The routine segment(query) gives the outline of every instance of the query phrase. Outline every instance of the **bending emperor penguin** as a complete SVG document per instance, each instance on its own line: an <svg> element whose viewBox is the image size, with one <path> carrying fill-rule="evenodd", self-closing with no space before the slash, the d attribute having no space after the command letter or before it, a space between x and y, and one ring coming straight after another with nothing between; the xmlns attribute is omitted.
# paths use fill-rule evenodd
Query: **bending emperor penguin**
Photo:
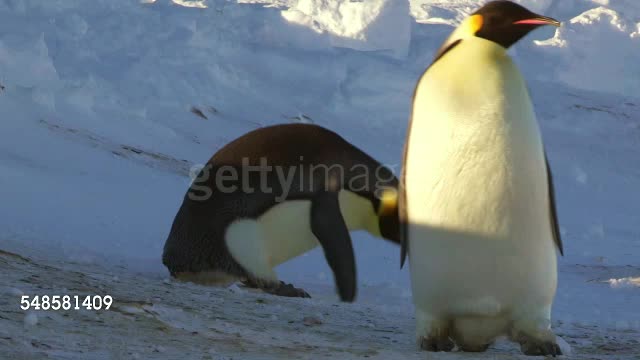
<svg viewBox="0 0 640 360"><path fill-rule="evenodd" d="M356 267L349 231L361 229L399 244L399 225L396 201L397 179L391 171L335 133L319 126L307 124L286 124L266 127L252 131L229 143L214 154L192 183L175 218L164 248L163 259L172 276L189 281L211 284L226 284L239 280L276 295L309 297L304 291L278 281L273 268L320 245L333 272L341 300L353 301L356 294Z"/></svg>
<svg viewBox="0 0 640 360"><path fill-rule="evenodd" d="M557 20L536 14L510 1L494 1L488 3L470 16L454 31L437 53L435 59L419 80L415 90L406 144L399 207L403 265L408 251L414 304L416 308L417 336L421 348L428 351L451 351L455 346L464 351L484 351L499 335L509 335L527 355L557 355L561 353L550 326L550 314L557 283L557 264L556 247L562 254L562 245L557 222L552 180L536 118L524 79L506 50L531 31L543 25L561 25Z"/></svg>

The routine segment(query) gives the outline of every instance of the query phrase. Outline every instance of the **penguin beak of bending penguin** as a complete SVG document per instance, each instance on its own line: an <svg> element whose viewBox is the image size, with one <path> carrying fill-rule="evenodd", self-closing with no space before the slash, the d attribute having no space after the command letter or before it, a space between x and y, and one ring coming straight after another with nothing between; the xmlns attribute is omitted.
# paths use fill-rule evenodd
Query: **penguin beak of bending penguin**
<svg viewBox="0 0 640 360"><path fill-rule="evenodd" d="M552 18L544 16L537 16L532 18L528 19L519 20L513 23L517 25L523 24L521 25L532 25L536 26L551 25L556 27L560 27L562 23Z"/></svg>

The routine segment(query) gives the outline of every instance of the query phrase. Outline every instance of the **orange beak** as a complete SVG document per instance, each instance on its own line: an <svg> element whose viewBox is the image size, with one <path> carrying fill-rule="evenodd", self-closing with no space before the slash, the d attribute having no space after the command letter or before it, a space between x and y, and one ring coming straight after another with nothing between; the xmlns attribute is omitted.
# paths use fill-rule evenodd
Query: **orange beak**
<svg viewBox="0 0 640 360"><path fill-rule="evenodd" d="M514 24L535 25L539 26L546 25L552 25L557 27L562 26L560 22L552 18L543 16L539 16L534 18L521 20L514 22Z"/></svg>

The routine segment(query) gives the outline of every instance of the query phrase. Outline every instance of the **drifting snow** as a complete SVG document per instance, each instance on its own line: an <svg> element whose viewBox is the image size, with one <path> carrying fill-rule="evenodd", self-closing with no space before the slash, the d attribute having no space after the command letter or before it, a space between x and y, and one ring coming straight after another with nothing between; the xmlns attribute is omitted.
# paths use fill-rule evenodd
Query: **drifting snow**
<svg viewBox="0 0 640 360"><path fill-rule="evenodd" d="M631 277L626 277L628 278L615 279L611 279L608 281L612 288L627 288L640 287L640 277L633 278Z"/></svg>
<svg viewBox="0 0 640 360"><path fill-rule="evenodd" d="M31 311L28 312L27 311L24 317L24 323L25 327L27 327L34 326L38 324L38 317L36 313Z"/></svg>

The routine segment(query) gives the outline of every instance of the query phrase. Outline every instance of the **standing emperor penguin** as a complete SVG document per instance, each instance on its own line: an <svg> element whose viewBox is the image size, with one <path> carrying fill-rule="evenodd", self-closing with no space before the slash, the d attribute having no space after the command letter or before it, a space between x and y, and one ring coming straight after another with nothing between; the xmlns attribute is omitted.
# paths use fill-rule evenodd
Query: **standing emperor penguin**
<svg viewBox="0 0 640 360"><path fill-rule="evenodd" d="M362 230L399 244L399 226L396 197L398 181L391 171L332 131L311 124L285 124L261 128L250 132L231 142L214 154L192 183L175 218L164 247L163 262L173 277L192 282L223 285L239 280L270 293L283 296L309 297L304 291L278 281L273 268L320 245L333 272L341 301L353 301L356 294L356 268L349 230Z"/></svg>
<svg viewBox="0 0 640 360"><path fill-rule="evenodd" d="M562 245L557 221L552 180L536 118L524 79L506 50L531 31L543 25L560 26L559 21L539 15L509 1L494 1L488 3L467 18L450 36L438 51L434 61L418 81L414 95L411 119L406 140L399 208L401 227L401 264L409 256L413 298L416 309L417 338L421 348L428 351L451 351L455 346L464 351L485 351L497 336L506 335L520 344L522 352L528 355L557 355L562 354L550 326L550 315L557 284L557 248L562 255Z"/></svg>

